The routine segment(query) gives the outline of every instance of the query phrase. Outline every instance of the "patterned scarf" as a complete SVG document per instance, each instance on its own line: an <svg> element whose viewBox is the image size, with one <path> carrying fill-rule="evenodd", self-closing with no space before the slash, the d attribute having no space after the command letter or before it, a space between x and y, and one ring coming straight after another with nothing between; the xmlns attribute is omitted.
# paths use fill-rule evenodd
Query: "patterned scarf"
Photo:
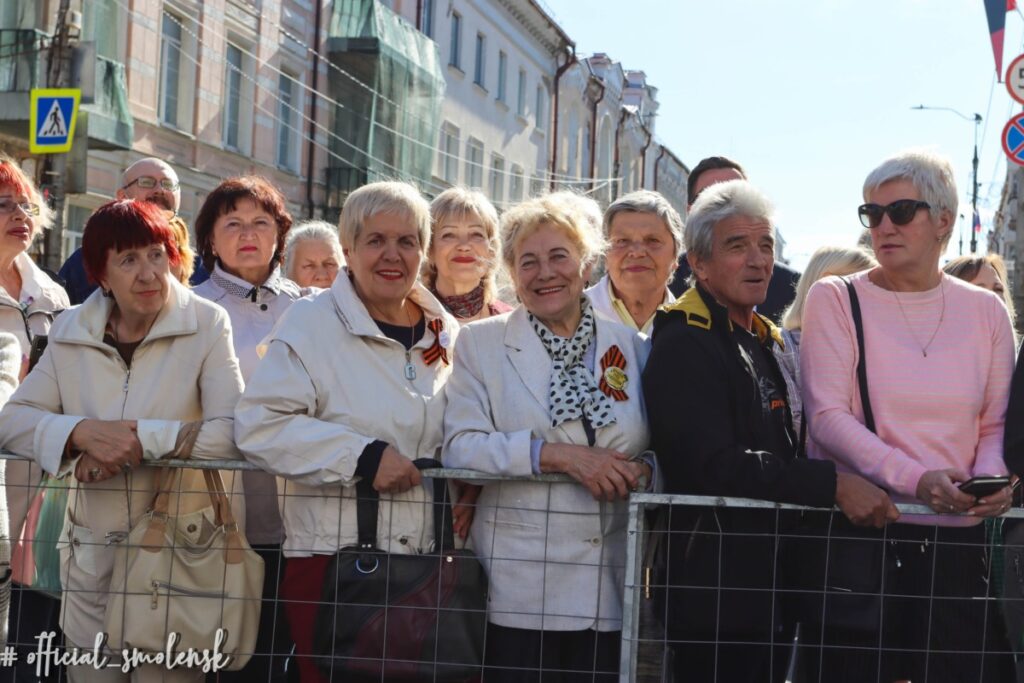
<svg viewBox="0 0 1024 683"><path fill-rule="evenodd" d="M483 308L484 302L484 287L482 282L478 286L468 293L461 295L454 295L449 297L441 295L436 289L432 289L431 291L447 310L458 319L463 319L472 318L479 314Z"/></svg>
<svg viewBox="0 0 1024 683"><path fill-rule="evenodd" d="M589 299L583 297L581 301L582 318L573 336L567 339L556 335L530 313L529 320L553 363L549 392L549 410L552 428L562 423L586 417L592 427L597 429L616 422L612 409L612 402L599 388L593 374L583 362L586 352L594 341L596 325Z"/></svg>

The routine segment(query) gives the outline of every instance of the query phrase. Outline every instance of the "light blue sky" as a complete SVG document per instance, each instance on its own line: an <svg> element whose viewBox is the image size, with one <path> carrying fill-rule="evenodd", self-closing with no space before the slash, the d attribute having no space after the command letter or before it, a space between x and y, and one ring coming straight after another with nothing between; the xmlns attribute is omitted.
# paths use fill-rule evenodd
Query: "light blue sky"
<svg viewBox="0 0 1024 683"><path fill-rule="evenodd" d="M982 0L630 0L545 0L564 30L576 41L578 55L605 52L628 68L645 70L649 83L659 88L660 110L655 132L688 166L711 154L726 154L742 162L751 178L777 205L777 222L789 244L786 254L801 268L815 248L828 243L853 244L860 228L856 214L865 175L886 156L905 147L935 146L954 161L964 217L964 250L968 250L970 222L969 196L974 124L947 112L912 111L917 104L952 107L969 116L978 111L985 119L979 128L979 204L983 225L978 251L986 249L985 236L998 203L1007 165L999 140L1007 118L1020 110L996 78ZM1007 15L1004 69L1022 50L1024 19L1016 11ZM958 236L955 232L950 254L956 254Z"/></svg>

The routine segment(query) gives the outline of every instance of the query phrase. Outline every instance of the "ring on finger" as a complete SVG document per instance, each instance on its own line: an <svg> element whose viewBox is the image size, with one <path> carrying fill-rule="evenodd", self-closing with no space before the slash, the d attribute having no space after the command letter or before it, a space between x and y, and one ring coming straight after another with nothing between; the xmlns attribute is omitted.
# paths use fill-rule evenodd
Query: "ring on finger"
<svg viewBox="0 0 1024 683"><path fill-rule="evenodd" d="M98 467L95 467L90 469L88 473L91 480L98 479L102 473L102 469Z"/></svg>

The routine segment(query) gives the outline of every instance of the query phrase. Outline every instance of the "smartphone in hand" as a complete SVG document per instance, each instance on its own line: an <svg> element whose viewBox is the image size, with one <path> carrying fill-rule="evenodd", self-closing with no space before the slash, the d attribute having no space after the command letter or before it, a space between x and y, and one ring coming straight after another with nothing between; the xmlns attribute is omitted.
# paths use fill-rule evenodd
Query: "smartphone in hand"
<svg viewBox="0 0 1024 683"><path fill-rule="evenodd" d="M1010 476L983 476L981 477L974 477L967 481L959 485L960 491L979 498L995 493L1004 488L1010 485Z"/></svg>

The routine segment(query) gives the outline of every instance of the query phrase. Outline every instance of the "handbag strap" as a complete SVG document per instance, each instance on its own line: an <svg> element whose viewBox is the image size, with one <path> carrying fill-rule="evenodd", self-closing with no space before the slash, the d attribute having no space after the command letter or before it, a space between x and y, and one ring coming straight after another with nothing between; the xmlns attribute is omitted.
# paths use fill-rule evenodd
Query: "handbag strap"
<svg viewBox="0 0 1024 683"><path fill-rule="evenodd" d="M357 526L358 544L361 549L368 550L376 548L379 504L379 494L373 487L371 479L363 477L356 485L357 499ZM450 501L447 480L442 478L433 478L433 519L435 544L440 538L439 552L454 549L454 536L451 523L445 524L445 514L448 510ZM420 470L430 469L440 466L439 461L429 458L420 458L412 462Z"/></svg>
<svg viewBox="0 0 1024 683"><path fill-rule="evenodd" d="M224 529L225 534L224 551L226 564L238 564L244 561L246 548L226 494L222 478L219 470L203 469L205 485L215 513L215 524ZM160 467L156 475L156 493L151 510L154 514L150 518L142 544L143 549L155 552L164 546L169 504L169 484L176 474L170 467Z"/></svg>
<svg viewBox="0 0 1024 683"><path fill-rule="evenodd" d="M871 431L876 433L875 423L869 395L866 367L866 358L863 325L859 299L852 282L848 278L842 277L848 290L851 304L851 312L854 324L858 348L857 376L866 427Z"/></svg>

